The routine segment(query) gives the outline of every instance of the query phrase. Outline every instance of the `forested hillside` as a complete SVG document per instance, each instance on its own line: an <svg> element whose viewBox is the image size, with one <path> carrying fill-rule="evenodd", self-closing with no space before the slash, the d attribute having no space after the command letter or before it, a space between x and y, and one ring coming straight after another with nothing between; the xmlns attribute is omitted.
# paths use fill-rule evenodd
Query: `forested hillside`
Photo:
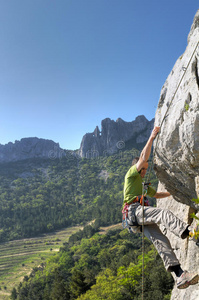
<svg viewBox="0 0 199 300"><path fill-rule="evenodd" d="M109 299L120 300L140 299L142 289L141 280L142 275L141 250L141 239L140 235L129 234L127 230L118 229L102 236L98 233L99 227L121 222L121 211L123 196L123 188L124 176L131 164L133 157L139 154L135 149L117 153L111 156L88 159L82 159L70 151L64 158L53 160L44 160L38 159L2 164L0 171L0 227L1 241L30 237L47 232L78 224L85 225L92 220L92 225L85 226L84 230L72 235L67 243L63 246L58 254L52 256L50 260L34 269L29 276L25 276L23 282L12 291L11 299L30 300L34 299L49 300L70 300L74 299L85 300ZM145 241L145 287L146 291L145 299L168 299L173 283L171 275L166 272L159 257L150 243ZM153 172L149 176L153 186L157 186L157 180ZM151 205L155 205L155 200L151 199Z"/></svg>
<svg viewBox="0 0 199 300"><path fill-rule="evenodd" d="M124 176L131 164L132 159L136 154L136 150L122 152L108 157L98 157L94 159L82 159L72 153L68 152L66 156L60 159L50 160L34 159L12 163L1 164L0 173L0 242L4 241L35 236L42 233L51 231L78 224L85 225L88 221L95 220L94 226L107 225L116 223L121 221L121 210L123 194L123 186ZM151 175L152 182L155 186L157 182L153 173Z"/></svg>
<svg viewBox="0 0 199 300"><path fill-rule="evenodd" d="M13 289L11 299L26 300L40 299L41 300L70 300L74 299L83 300L100 300L104 299L111 300L136 300L141 299L142 293L142 267L141 244L141 236L136 234L129 234L127 230L118 229L110 231L104 235L99 235L99 233L94 233L94 229L89 225L82 231L71 236L68 243L66 243L59 253L51 257L47 263L35 268L29 276L25 276L23 281L18 288ZM170 299L170 292L173 286L173 280L171 274L165 271L164 267L160 258L151 244L146 239L145 243L144 300L163 300Z"/></svg>

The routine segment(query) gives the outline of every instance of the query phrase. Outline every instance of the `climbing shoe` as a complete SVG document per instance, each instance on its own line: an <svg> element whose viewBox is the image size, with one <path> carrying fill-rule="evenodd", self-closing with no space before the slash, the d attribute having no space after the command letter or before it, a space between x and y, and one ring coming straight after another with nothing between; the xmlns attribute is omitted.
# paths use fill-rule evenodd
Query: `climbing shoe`
<svg viewBox="0 0 199 300"><path fill-rule="evenodd" d="M188 286L197 284L199 280L199 275L196 273L191 273L187 271L184 271L181 276L177 279L177 288L180 289L186 289Z"/></svg>

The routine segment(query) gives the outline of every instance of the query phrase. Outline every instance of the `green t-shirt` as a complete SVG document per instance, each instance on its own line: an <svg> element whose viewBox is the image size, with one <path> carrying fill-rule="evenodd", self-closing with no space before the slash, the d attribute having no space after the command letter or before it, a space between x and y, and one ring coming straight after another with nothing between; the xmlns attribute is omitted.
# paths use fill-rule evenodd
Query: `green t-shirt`
<svg viewBox="0 0 199 300"><path fill-rule="evenodd" d="M142 195L142 178L138 171L137 170L136 165L133 165L128 171L125 176L124 189L124 203L131 203L137 196ZM153 197L154 196L156 192L153 188L149 186L147 190L147 194L149 197Z"/></svg>

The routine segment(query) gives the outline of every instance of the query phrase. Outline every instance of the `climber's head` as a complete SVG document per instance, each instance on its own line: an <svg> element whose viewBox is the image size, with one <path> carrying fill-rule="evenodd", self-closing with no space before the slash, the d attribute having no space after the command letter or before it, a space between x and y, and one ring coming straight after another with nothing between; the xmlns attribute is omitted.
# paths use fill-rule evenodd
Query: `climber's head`
<svg viewBox="0 0 199 300"><path fill-rule="evenodd" d="M134 157L134 159L132 161L132 166L136 164L138 162L139 158L140 157Z"/></svg>
<svg viewBox="0 0 199 300"><path fill-rule="evenodd" d="M148 161L144 163L143 166L139 172L141 177L142 177L143 179L146 174L148 167ZM139 157L135 157L132 162L132 165L138 164L136 163L138 162L140 158Z"/></svg>
<svg viewBox="0 0 199 300"><path fill-rule="evenodd" d="M143 166L139 172L141 177L144 178L146 174L148 167L148 162L146 162Z"/></svg>

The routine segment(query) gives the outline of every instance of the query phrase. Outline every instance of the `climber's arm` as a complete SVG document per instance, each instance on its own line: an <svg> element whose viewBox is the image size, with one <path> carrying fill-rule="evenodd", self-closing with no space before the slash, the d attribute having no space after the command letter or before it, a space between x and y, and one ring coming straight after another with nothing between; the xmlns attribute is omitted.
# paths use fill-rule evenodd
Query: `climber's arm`
<svg viewBox="0 0 199 300"><path fill-rule="evenodd" d="M154 127L154 128L145 146L142 151L139 159L136 165L137 171L139 172L143 167L146 162L148 162L148 160L150 156L152 145L154 140L156 136L160 130L160 127Z"/></svg>
<svg viewBox="0 0 199 300"><path fill-rule="evenodd" d="M171 194L168 192L156 192L156 195L155 193L154 198L165 198L170 196Z"/></svg>

